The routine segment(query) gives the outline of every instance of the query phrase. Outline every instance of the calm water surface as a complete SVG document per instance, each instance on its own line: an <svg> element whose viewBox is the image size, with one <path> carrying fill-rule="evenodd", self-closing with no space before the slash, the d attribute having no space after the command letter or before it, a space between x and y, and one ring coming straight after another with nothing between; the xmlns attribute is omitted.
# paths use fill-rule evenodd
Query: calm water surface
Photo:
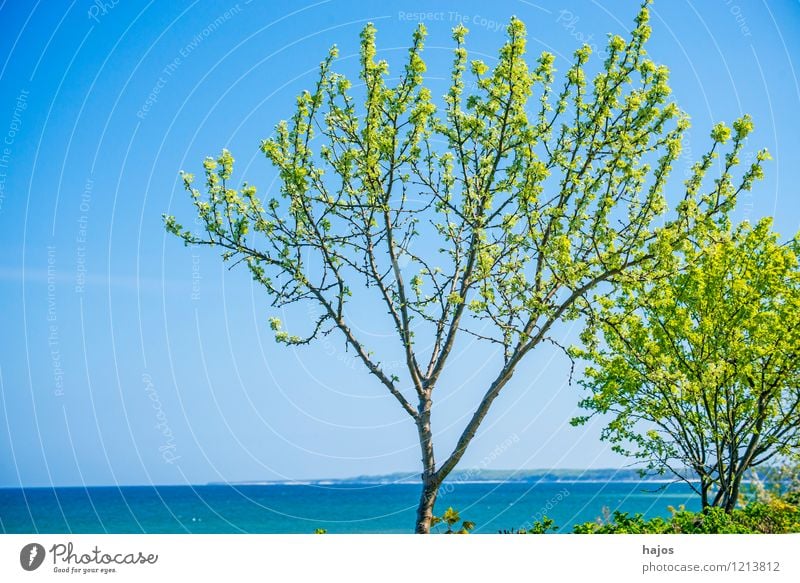
<svg viewBox="0 0 800 583"><path fill-rule="evenodd" d="M420 486L412 484L372 485L368 484L332 485L217 485L191 486L0 489L0 533L310 533L322 527L331 533L407 533L412 531ZM463 519L475 521L478 533L494 533L501 529L517 529L546 514L567 532L576 523L593 520L601 516L604 508L644 514L649 517L669 514L668 507L684 504L694 511L700 507L686 484L672 484L662 491L655 491L659 485L651 483L589 483L585 482L515 483L446 483L435 508L440 513L450 505L459 510Z"/></svg>

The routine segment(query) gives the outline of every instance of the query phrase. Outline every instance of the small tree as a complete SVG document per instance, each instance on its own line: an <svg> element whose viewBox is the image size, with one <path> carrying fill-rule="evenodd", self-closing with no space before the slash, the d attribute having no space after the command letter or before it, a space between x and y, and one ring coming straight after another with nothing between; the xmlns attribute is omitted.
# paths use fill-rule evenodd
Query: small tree
<svg viewBox="0 0 800 583"><path fill-rule="evenodd" d="M645 460L649 469L668 471L688 483L700 495L703 507L718 506L730 512L737 504L742 478L762 463L800 454L800 276L797 239L781 246L770 228L771 220L763 219L753 228L747 222L732 230L710 232L678 258L685 265L666 278L642 285L634 284L614 302L600 309L596 321L606 343L582 352L592 363L582 383L593 392L581 405L594 412L612 415L603 435L619 452Z"/></svg>
<svg viewBox="0 0 800 583"><path fill-rule="evenodd" d="M372 375L394 397L416 426L422 457L422 486L415 531L428 532L439 486L459 462L493 403L527 353L547 340L555 322L578 318L597 286L647 275L700 225L721 218L731 208L737 191L748 187L760 171L760 159L746 171L737 190L729 174L713 192L703 195L700 184L727 129L719 125L710 153L696 167L682 201L668 221L663 190L689 121L669 99L668 70L648 59L643 46L650 35L646 2L629 40L612 35L603 66L589 86L584 70L591 53L589 46L580 47L559 91L553 90L555 56L544 51L530 69L525 59L526 37L524 23L513 17L494 69L479 60L468 60L463 25L453 29L455 51L450 86L439 109L423 81L425 27L417 27L403 72L394 86L388 84L388 62L376 59L375 29L371 23L361 32L360 85L354 89L346 77L331 71L336 49L322 62L316 87L299 95L292 119L278 123L274 136L261 143L261 149L278 173L281 194L261 200L251 184L232 189L233 158L228 151L204 162L206 194L195 188L191 173L182 176L205 232L200 236L185 229L171 216L165 216L166 228L189 244L221 247L224 260L244 263L278 308L296 303L316 304L319 317L303 335L288 333L277 318L270 319L278 342L300 346L336 330ZM464 335L500 348L503 357L453 450L439 463L435 455L431 416L434 392L457 339ZM345 305L371 296L382 302L405 359L403 378L387 373L381 360L347 322ZM742 120L737 139L743 139L750 126ZM733 167L741 144L738 140L730 156Z"/></svg>

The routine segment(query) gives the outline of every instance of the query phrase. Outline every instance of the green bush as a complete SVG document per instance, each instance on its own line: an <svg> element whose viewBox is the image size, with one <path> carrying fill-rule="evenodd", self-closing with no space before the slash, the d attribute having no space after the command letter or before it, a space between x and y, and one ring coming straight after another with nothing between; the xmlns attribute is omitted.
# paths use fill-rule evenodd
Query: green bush
<svg viewBox="0 0 800 583"><path fill-rule="evenodd" d="M624 512L615 511L610 520L603 522L591 522L575 525L573 532L580 534L757 534L800 533L800 507L784 499L775 499L768 502L752 502L742 508L738 508L729 513L720 508L710 507L701 512L690 512L681 507L678 511L671 508L672 516L667 519L659 517L647 520L640 514L630 515Z"/></svg>
<svg viewBox="0 0 800 583"><path fill-rule="evenodd" d="M766 489L746 503L743 498L742 506L728 513L721 507L711 507L699 512L688 511L682 505L677 509L668 506L671 516L647 519L640 513L632 515L626 512L617 511L610 513L604 508L604 518L575 525L571 532L577 534L773 534L800 533L800 491L795 480L790 488L785 486L780 490ZM528 527L500 530L499 534L542 534L559 530L551 518L545 516L540 520L533 521ZM460 530L455 526L461 518L457 512L449 507L442 518L434 517L434 524L444 522L447 526L447 532L468 532L474 528L474 523L465 521Z"/></svg>

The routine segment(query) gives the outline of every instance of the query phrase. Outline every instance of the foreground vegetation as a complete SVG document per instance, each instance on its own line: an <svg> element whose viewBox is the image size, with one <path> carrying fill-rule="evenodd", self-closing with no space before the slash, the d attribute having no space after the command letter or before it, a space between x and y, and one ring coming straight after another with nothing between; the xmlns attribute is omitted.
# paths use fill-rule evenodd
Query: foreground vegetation
<svg viewBox="0 0 800 583"><path fill-rule="evenodd" d="M571 532L575 534L775 534L800 533L800 494L792 498L776 498L769 501L753 501L742 507L728 512L719 507L707 507L698 513L681 508L668 507L672 515L668 518L658 517L647 519L639 513L632 516L625 512L618 511L592 522L587 522L575 525ZM540 521L535 522L531 528L501 531L501 534L543 534L555 532L560 530L550 518L545 517Z"/></svg>
<svg viewBox="0 0 800 583"><path fill-rule="evenodd" d="M699 512L687 510L682 506L677 509L668 506L671 516L646 519L640 512L633 515L620 511L609 512L605 509L604 516L594 521L574 525L571 532L577 534L775 534L800 533L800 466L791 463L781 467L770 468L762 476L752 474L749 495L740 497L739 506L730 510L717 506L707 506ZM530 528L500 531L503 534L545 534L561 530L550 517L533 522ZM467 533L474 528L474 524L465 522L471 528L453 530L452 525L460 519L457 512L449 508L445 515L455 519L448 526L447 532Z"/></svg>
<svg viewBox="0 0 800 583"><path fill-rule="evenodd" d="M800 507L785 500L777 499L770 502L753 502L743 507L727 512L719 507L707 507L704 511L696 512L688 511L682 508L678 510L671 508L672 516L668 518L657 517L647 520L640 514L630 516L624 512L615 511L609 521L591 522L575 525L573 532L579 534L776 534L800 532Z"/></svg>
<svg viewBox="0 0 800 583"><path fill-rule="evenodd" d="M616 511L596 521L576 524L571 531L560 529L551 518L545 517L526 529L502 530L499 534L544 534L562 531L577 534L777 534L800 533L800 494L792 498L778 498L768 501L755 501L729 512L719 507L709 507L697 512L687 510L682 506L678 509L669 507L672 516L646 519L640 512L631 516L628 512ZM464 520L460 526L456 525L461 519L457 511L449 507L442 517L434 517L434 524L442 523L447 529L439 531L445 534L467 534L475 528L475 524Z"/></svg>

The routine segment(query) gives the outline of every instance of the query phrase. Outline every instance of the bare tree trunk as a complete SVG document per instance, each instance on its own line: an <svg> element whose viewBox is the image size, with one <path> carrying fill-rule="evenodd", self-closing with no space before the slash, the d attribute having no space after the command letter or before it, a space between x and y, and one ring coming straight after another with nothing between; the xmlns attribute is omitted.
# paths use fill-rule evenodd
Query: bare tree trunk
<svg viewBox="0 0 800 583"><path fill-rule="evenodd" d="M755 427L747 448L739 463L732 477L731 490L731 494L725 508L726 512L732 512L735 508L738 502L741 483L747 471L751 465L760 442L761 433L765 421L767 404L769 400L768 393L764 393L759 399L759 407L758 411L759 415L757 419Z"/></svg>
<svg viewBox="0 0 800 583"><path fill-rule="evenodd" d="M705 475L701 475L701 507L704 511L709 505L709 500L708 498L709 490L712 484L711 480Z"/></svg>
<svg viewBox="0 0 800 583"><path fill-rule="evenodd" d="M434 507L440 482L436 469L430 418L431 414L431 407L430 388L420 397L419 414L417 420L417 425L422 456L423 471L422 476L422 490L418 507L415 529L416 534L428 534L430 530Z"/></svg>
<svg viewBox="0 0 800 583"><path fill-rule="evenodd" d="M729 513L735 509L738 502L740 486L740 484L743 476L736 476L730 495L725 507L725 511Z"/></svg>
<svg viewBox="0 0 800 583"><path fill-rule="evenodd" d="M438 485L433 481L426 482L423 478L423 486L417 512L415 534L429 534L433 515L433 510L438 492Z"/></svg>

